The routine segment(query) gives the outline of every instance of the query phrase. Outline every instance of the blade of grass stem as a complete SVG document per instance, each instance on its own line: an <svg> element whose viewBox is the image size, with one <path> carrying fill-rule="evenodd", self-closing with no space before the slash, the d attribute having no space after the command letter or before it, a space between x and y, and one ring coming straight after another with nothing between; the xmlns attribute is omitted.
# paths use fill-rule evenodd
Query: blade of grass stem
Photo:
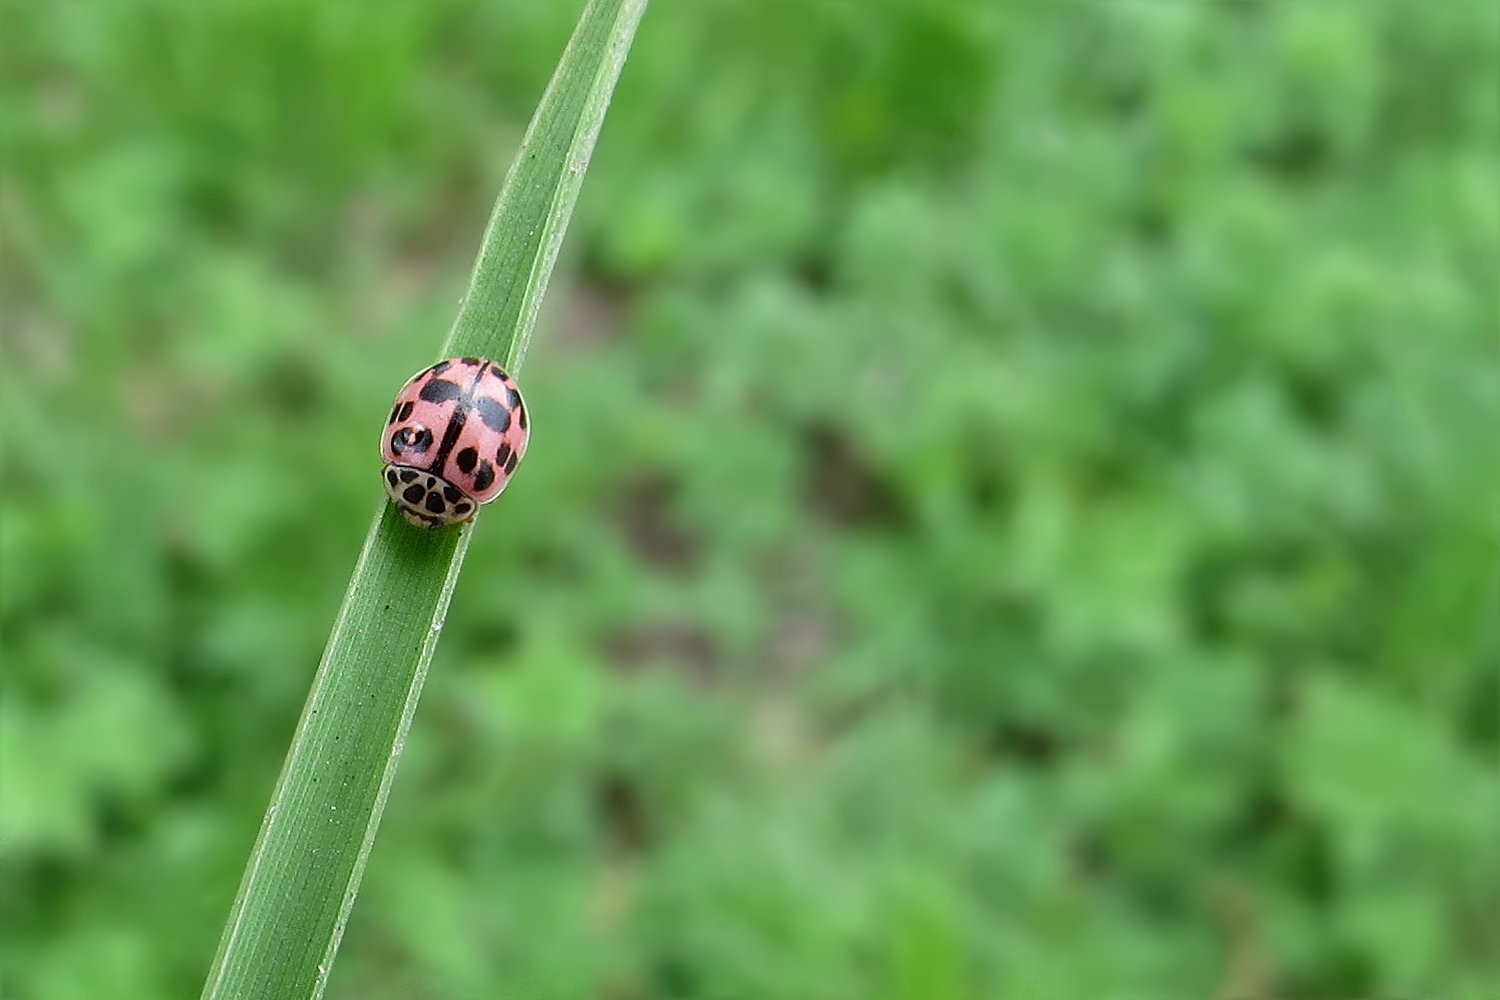
<svg viewBox="0 0 1500 1000"><path fill-rule="evenodd" d="M428 533L408 526L383 499L356 566L219 945L202 995L205 1000L314 1000L322 995L362 876L433 651L438 639L473 526ZM582 14L510 169L484 235L469 288L440 356L481 355L499 360L512 374L519 367L616 80L625 59L646 0L590 0Z"/></svg>

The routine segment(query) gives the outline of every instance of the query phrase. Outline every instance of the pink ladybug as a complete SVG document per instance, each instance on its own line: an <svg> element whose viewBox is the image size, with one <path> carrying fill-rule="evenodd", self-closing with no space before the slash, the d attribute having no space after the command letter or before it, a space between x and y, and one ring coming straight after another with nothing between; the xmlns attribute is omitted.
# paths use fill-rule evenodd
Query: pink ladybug
<svg viewBox="0 0 1500 1000"><path fill-rule="evenodd" d="M529 434L527 412L516 384L498 364L486 359L471 357L441 361L412 377L397 396L382 438L383 475L387 492L407 521L418 527L435 528L472 519L479 506L494 500L504 489L526 450Z"/></svg>

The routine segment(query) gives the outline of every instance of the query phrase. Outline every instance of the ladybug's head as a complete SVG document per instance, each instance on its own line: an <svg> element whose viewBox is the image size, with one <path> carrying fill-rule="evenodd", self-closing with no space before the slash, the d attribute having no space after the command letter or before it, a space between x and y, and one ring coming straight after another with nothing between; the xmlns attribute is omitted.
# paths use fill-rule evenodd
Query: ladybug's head
<svg viewBox="0 0 1500 1000"><path fill-rule="evenodd" d="M384 466L383 477L387 493L405 519L414 526L431 529L472 519L478 507L474 500L457 487L440 477L421 469L392 463Z"/></svg>

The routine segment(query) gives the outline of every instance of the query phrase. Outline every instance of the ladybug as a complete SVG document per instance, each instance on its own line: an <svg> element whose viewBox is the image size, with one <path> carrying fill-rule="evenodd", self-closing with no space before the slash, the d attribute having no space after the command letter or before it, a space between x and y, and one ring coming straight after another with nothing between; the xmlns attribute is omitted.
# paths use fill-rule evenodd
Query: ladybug
<svg viewBox="0 0 1500 1000"><path fill-rule="evenodd" d="M527 411L515 382L498 364L487 359L472 357L444 360L414 375L398 393L382 436L383 477L388 494L408 523L431 529L472 519L480 506L493 500L503 491L526 450L529 435Z"/></svg>

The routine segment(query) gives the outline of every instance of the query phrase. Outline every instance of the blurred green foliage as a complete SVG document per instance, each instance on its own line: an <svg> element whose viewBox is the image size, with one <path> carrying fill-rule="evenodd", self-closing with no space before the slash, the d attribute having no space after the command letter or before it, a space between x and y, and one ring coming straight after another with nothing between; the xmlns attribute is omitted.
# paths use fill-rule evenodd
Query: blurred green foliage
<svg viewBox="0 0 1500 1000"><path fill-rule="evenodd" d="M990 1000L1095 997L1493 997L1500 978L1500 644L1497 515L1500 409L1500 12L1486 0L1356 2L656 0L628 65L523 382L536 419L532 452L509 494L482 519L329 996L356 999ZM572 4L446 0L81 0L6 6L4 456L0 476L0 993L12 1000L129 1000L196 995L379 489L375 433L392 392L441 342L498 181L577 12Z"/></svg>

